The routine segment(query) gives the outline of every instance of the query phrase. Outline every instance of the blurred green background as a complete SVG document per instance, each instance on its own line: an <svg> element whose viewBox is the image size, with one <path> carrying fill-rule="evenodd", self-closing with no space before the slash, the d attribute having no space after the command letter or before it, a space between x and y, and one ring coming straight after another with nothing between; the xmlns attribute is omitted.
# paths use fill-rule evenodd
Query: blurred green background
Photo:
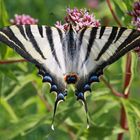
<svg viewBox="0 0 140 140"><path fill-rule="evenodd" d="M69 91L70 93L67 97L66 101L60 104L57 111L55 121L55 131L51 131L51 125L55 96L49 93L49 86L46 84L42 84L42 80L41 77L37 76L37 70L34 65L26 62L0 65L0 140L59 140L116 140L118 133L125 132L123 140L140 140L140 64L136 55L133 52L132 67L132 73L133 79L131 87L130 96L128 100L113 95L103 81L92 86L92 93L87 96L87 101L89 110L90 122L90 128L86 130L86 117L83 106L78 102L76 102L76 98L70 88ZM99 19L102 25L113 26L118 26L114 20L105 0L98 0L98 5L93 10L87 3L87 1L81 0L10 0L0 0L0 28L9 25L9 20L14 17L15 14L28 14L39 20L40 25L44 24L53 26L57 20L63 21L64 15L65 17L67 7L74 8L74 7L90 9L91 14L93 11L97 19ZM108 82L112 84L113 88L121 93L123 89L124 76L126 57L124 57L110 66L105 71L104 77ZM132 27L131 22L131 18L126 14L128 10L131 10L133 5L134 0L111 0L111 3L114 10L123 26L128 27ZM22 59L13 50L0 43L0 59L5 60ZM127 116L129 131L123 130L120 125L120 115L121 103L124 106Z"/></svg>

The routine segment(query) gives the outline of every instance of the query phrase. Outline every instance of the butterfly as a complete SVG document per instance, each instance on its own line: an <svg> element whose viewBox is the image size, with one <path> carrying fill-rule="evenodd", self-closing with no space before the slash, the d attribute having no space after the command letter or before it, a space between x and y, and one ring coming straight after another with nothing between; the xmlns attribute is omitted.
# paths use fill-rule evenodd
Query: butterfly
<svg viewBox="0 0 140 140"><path fill-rule="evenodd" d="M83 28L79 31L75 31L72 25L70 23L68 31L64 31L54 27L43 26L33 25L15 25L7 27L0 29L0 41L6 44L12 48L25 59L32 63L34 63L39 70L38 74L42 76L42 81L50 83L51 87L50 92L56 92L56 97L53 116L53 122L58 103L65 100L65 96L67 96L67 84L75 84L75 93L77 100L81 100L84 104L86 113L87 113L87 104L85 98L85 94L87 91L91 91L90 85L95 82L99 82L99 78L103 73L104 68L118 60L121 57L131 50L140 45L140 32L136 30L124 28L124 27L119 28L117 27L87 27Z"/></svg>

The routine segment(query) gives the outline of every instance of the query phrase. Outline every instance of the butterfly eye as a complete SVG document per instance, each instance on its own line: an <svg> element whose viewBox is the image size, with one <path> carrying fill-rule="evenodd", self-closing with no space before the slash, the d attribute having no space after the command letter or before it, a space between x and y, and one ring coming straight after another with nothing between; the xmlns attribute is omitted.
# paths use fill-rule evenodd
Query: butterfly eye
<svg viewBox="0 0 140 140"><path fill-rule="evenodd" d="M90 77L89 81L90 85L92 82L99 82L99 80L98 76L94 75Z"/></svg>
<svg viewBox="0 0 140 140"><path fill-rule="evenodd" d="M52 78L48 75L47 75L43 77L43 82L47 82L52 83Z"/></svg>

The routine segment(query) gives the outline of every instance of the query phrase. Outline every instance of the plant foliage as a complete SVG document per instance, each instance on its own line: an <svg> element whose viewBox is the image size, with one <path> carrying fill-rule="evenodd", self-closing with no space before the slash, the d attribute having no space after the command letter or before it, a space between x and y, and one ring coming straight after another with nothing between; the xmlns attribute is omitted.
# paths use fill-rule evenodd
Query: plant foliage
<svg viewBox="0 0 140 140"><path fill-rule="evenodd" d="M86 130L86 116L83 110L83 106L77 102L73 95L72 88L70 86L69 93L70 91L69 97L58 109L55 122L55 131L51 131L51 125L54 102L54 96L49 93L49 85L45 84L43 85L40 77L37 76L37 71L33 65L26 62L7 64L0 64L0 140L55 140L59 139L64 140L116 140L119 133L124 133L123 140L140 140L140 97L139 93L140 89L140 65L136 56L133 52L132 58L131 72L131 81L128 86L132 88L129 92L129 98L118 97L113 94L105 83L101 79L101 82L92 86L92 93L88 95L87 99L89 110L90 124L90 128ZM10 24L10 19L14 17L15 14L28 14L38 19L40 24L54 25L57 20L62 20L65 15L66 7L76 8L85 8L89 9L87 6L87 1L75 0L65 0L61 1L57 0L17 0L19 1L14 0L8 1L0 0L0 28ZM123 94L124 86L124 81L126 65L126 56L105 70L104 79L116 90ZM131 17L127 15L127 11L132 9L134 0L112 0L111 3L114 11L123 26L132 27L131 21ZM104 25L112 26L117 25L109 9L106 1L100 0L98 3L98 7L94 9L90 9L102 23ZM21 57L8 47L3 44L0 44L0 61L9 60L21 59ZM121 108L124 108L126 115L127 124L125 130L120 123Z"/></svg>

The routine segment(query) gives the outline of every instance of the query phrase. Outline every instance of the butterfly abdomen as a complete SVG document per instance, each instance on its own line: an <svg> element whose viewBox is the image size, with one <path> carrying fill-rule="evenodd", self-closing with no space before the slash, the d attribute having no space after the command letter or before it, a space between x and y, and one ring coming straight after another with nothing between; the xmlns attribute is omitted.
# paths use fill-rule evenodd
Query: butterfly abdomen
<svg viewBox="0 0 140 140"><path fill-rule="evenodd" d="M65 44L64 50L63 50L65 55L65 59L66 71L68 73L70 73L74 71L75 72L77 72L77 67L78 67L77 63L79 56L78 48L77 43L77 34L73 29L71 25L69 29L67 32L64 40Z"/></svg>

